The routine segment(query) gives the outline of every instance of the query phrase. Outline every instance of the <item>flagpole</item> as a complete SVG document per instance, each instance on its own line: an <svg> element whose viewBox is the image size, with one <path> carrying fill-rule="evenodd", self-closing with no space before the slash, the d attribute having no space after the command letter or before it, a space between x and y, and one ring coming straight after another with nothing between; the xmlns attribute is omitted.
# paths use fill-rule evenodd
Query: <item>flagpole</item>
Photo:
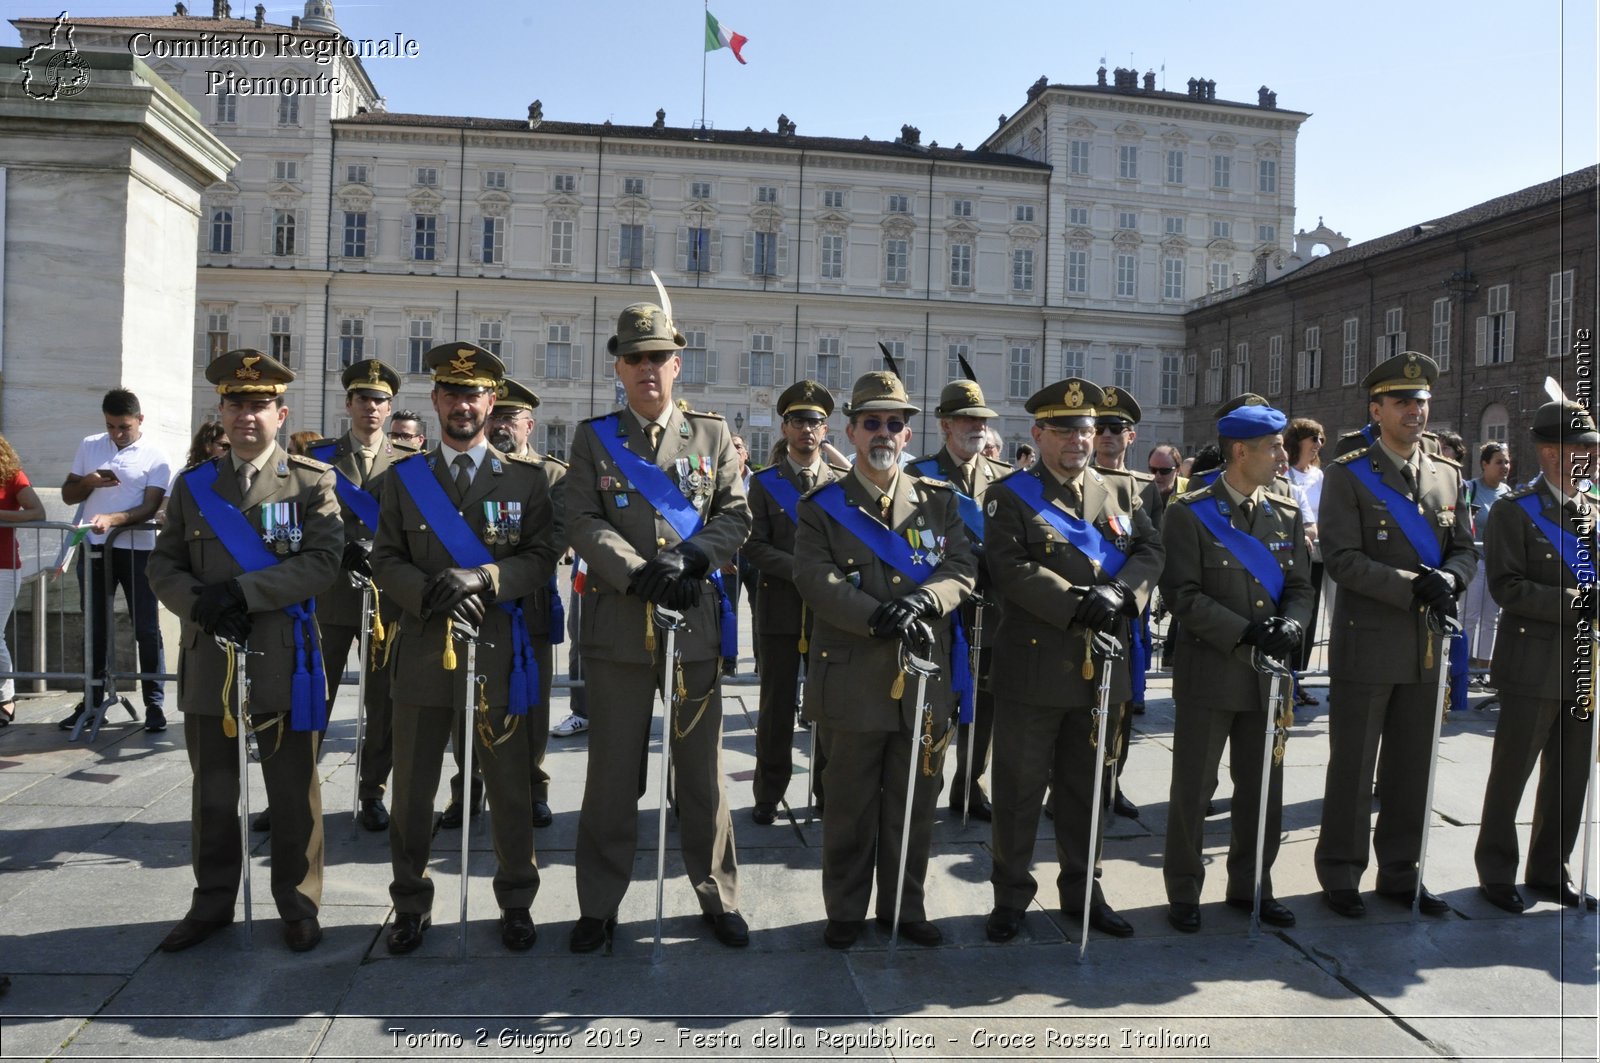
<svg viewBox="0 0 1600 1063"><path fill-rule="evenodd" d="M705 126L706 106L707 63L709 51L703 47L702 52L702 92L700 116L700 126L703 131ZM704 13L709 19L709 0L704 0ZM702 35L705 31L705 22L702 21Z"/></svg>

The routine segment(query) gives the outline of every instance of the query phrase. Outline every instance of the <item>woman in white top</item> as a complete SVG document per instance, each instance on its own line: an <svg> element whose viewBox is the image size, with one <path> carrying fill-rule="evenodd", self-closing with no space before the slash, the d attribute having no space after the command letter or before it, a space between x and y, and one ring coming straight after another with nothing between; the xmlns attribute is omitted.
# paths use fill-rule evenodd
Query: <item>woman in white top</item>
<svg viewBox="0 0 1600 1063"><path fill-rule="evenodd" d="M1307 667L1315 640L1322 589L1324 568L1318 540L1317 523L1323 479L1319 455L1326 438L1322 424L1308 418L1294 418L1284 432L1284 447L1291 460L1285 476L1296 490L1297 500L1301 503L1305 532L1312 562L1310 577L1314 593L1311 615L1306 635L1302 642L1295 668L1300 672ZM1318 699L1304 688L1297 685L1296 702L1302 705L1318 705Z"/></svg>
<svg viewBox="0 0 1600 1063"><path fill-rule="evenodd" d="M1480 476L1465 483L1464 493L1470 509L1474 539L1481 552L1476 574L1467 590L1463 612L1463 635L1467 640L1473 669L1488 669L1492 655L1500 611L1488 592L1485 565L1483 559L1483 536L1491 506L1514 489L1510 480L1511 460L1506 444L1490 441L1480 451ZM1474 682L1480 686L1487 682L1480 676Z"/></svg>

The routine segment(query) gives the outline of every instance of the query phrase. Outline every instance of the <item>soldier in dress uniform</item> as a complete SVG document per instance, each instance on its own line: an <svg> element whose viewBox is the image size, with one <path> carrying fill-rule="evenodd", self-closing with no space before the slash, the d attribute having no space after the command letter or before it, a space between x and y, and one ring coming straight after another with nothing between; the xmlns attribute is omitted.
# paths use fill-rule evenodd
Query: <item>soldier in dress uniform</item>
<svg viewBox="0 0 1600 1063"><path fill-rule="evenodd" d="M852 472L801 501L795 547L795 585L815 615L805 699L805 715L829 735L824 780L822 887L827 919L823 939L832 948L848 948L859 936L877 880L876 916L880 926L893 927L913 737L920 739L899 929L901 936L927 947L941 943L942 931L925 917L923 888L944 749L954 735L953 716L965 662L964 640L956 639L954 613L975 587L977 567L950 484L900 469L899 456L910 440L909 415L918 413L895 374L875 371L858 378L852 390L846 433L858 456ZM901 672L901 641L918 634L933 645L939 676L928 679L925 703L916 704L917 680Z"/></svg>
<svg viewBox="0 0 1600 1063"><path fill-rule="evenodd" d="M743 551L760 573L753 608L755 629L759 632L760 708L757 725L753 820L762 826L774 823L792 773L796 694L800 665L812 628L812 617L795 586L795 542L798 499L812 490L849 474L849 466L830 464L821 453L834 400L827 388L813 380L801 380L789 386L777 399L785 452L772 465L751 477L749 497L753 529ZM817 783L825 758L821 733L815 734L810 786L821 796Z"/></svg>
<svg viewBox="0 0 1600 1063"><path fill-rule="evenodd" d="M1427 615L1430 610L1451 617L1476 568L1477 555L1464 514L1458 519L1460 467L1420 446L1438 365L1425 355L1405 351L1376 366L1361 383L1369 394L1369 413L1379 430L1375 443L1337 458L1326 470L1320 512L1320 535L1327 573L1338 586L1330 627L1330 753L1315 864L1330 909L1352 919L1366 913L1359 889L1371 845L1378 859L1377 893L1409 906L1416 888L1439 669L1444 661ZM1430 915L1449 912L1449 904L1424 889L1419 910ZM1375 832L1371 830L1374 769L1380 808Z"/></svg>
<svg viewBox="0 0 1600 1063"><path fill-rule="evenodd" d="M569 936L572 952L589 952L609 944L619 906L631 880L637 843L639 789L633 782L647 747L667 638L652 622L650 605L661 605L684 614L674 647L679 659L663 741L669 741L684 865L703 915L719 941L733 948L748 944L748 927L738 908L735 840L721 762L722 710L719 679L725 638L735 636L723 593L711 577L729 562L750 533L750 515L728 426L718 415L680 410L671 397L685 340L663 307L641 302L623 308L608 347L627 397L627 409L583 422L575 435L564 493L565 525L571 547L587 564L578 640L585 665L590 724L589 763L576 847L576 874L581 916Z"/></svg>
<svg viewBox="0 0 1600 1063"><path fill-rule="evenodd" d="M461 732L464 700L472 690L475 751L492 804L492 830L497 866L494 882L503 945L517 952L532 947L537 935L530 909L539 884L532 834L529 767L523 736L538 693L522 600L552 577L561 547L548 479L542 467L497 450L486 439L486 423L505 369L497 357L474 344L460 341L437 345L423 356L434 382L431 400L441 428L439 445L394 463L386 480L379 533L371 556L376 576L404 610L393 652L394 817L390 831L395 919L386 944L392 954L417 949L430 922L434 885L427 873L433 830L433 805L447 741ZM466 649L457 647L451 633L456 624L481 632L474 677L465 672Z"/></svg>
<svg viewBox="0 0 1600 1063"><path fill-rule="evenodd" d="M177 478L147 573L157 598L182 620L182 649L178 669L178 693L193 781L192 865L197 883L188 912L160 945L170 953L193 946L232 921L243 862L237 808L241 784L235 727L253 729L275 822L271 838L271 884L288 948L304 952L319 943L324 842L316 754L320 730L326 726L325 684L312 601L337 576L344 540L331 468L310 458L290 454L274 442L289 413L282 400L293 371L258 351L242 348L213 359L204 372L220 395L219 418L233 447L228 455L193 467ZM222 698L234 679L228 656L214 636L253 646L247 665L251 689L246 720L235 718L236 697Z"/></svg>
<svg viewBox="0 0 1600 1063"><path fill-rule="evenodd" d="M322 631L329 686L329 705L333 702L351 646L359 646L361 626L369 621L363 614L362 582L373 578L369 556L376 531L376 523L384 475L393 461L414 452L416 448L390 440L383 430L401 383L398 373L378 358L354 362L341 375L352 428L341 437L318 440L309 446L310 455L333 466L346 538L341 569L346 574L318 596L318 621ZM369 659L356 664L366 671L364 740L361 752L360 809L358 820L369 832L387 830L390 817L382 799L393 762L389 678L385 648L374 631ZM396 605L380 593L375 602L378 617L397 617Z"/></svg>
<svg viewBox="0 0 1600 1063"><path fill-rule="evenodd" d="M1594 649L1590 637L1595 619L1596 498L1584 490L1594 478L1599 432L1587 408L1571 401L1546 403L1535 413L1532 434L1541 477L1491 507L1485 539L1487 576L1492 595L1504 612L1493 652L1492 679L1501 702L1475 855L1481 890L1491 902L1508 911L1522 911L1526 904L1514 885L1519 861L1516 815L1524 788L1537 760L1540 766L1524 885L1530 892L1570 907L1581 903L1568 863L1584 813L1583 805L1593 763ZM1581 901L1593 911L1596 898L1586 895Z"/></svg>
<svg viewBox="0 0 1600 1063"><path fill-rule="evenodd" d="M1128 474L1091 468L1097 410L1103 400L1100 387L1074 376L1040 389L1024 405L1035 418L1032 434L1040 460L990 488L986 502L986 551L990 574L1003 601L991 679L996 703L993 772L993 884L995 904L985 927L991 941L1015 938L1038 887L1030 871L1044 792L1052 783L1060 907L1069 915L1082 915L1087 875L1098 875L1100 839L1093 839L1095 857L1089 860L1091 801L1105 798L1092 793L1097 730L1093 715L1103 661L1090 661L1090 640L1098 631L1125 641L1129 623L1144 607L1160 573L1165 552L1139 502L1140 483ZM1102 932L1125 938L1134 930L1106 901L1097 880L1090 903L1090 924ZM1118 733L1118 706L1129 698L1130 684L1126 657L1112 663L1108 736Z"/></svg>
<svg viewBox="0 0 1600 1063"><path fill-rule="evenodd" d="M539 669L539 696L537 705L528 714L526 733L530 764L533 827L546 828L554 822L549 803L549 777L543 768L550 735L549 720L553 667L553 644L562 640L565 621L558 590L552 576L552 583L535 591L522 604ZM533 412L541 402L531 389L508 377L499 384L487 427L490 444L503 452L542 467L551 486L553 510L559 520L562 511L560 484L568 468L563 460L539 453L530 442L535 423ZM462 752L451 744L458 768L450 783L451 798L439 820L441 828L458 829L462 824L461 787ZM482 807L482 776L476 771L472 791L472 816L478 815ZM565 549L565 534L557 530L558 547Z"/></svg>
<svg viewBox="0 0 1600 1063"><path fill-rule="evenodd" d="M1288 418L1268 405L1244 405L1216 422L1220 445L1228 457L1223 474L1211 484L1177 498L1167 511L1161 536L1167 555L1159 585L1181 627L1172 670L1176 713L1164 870L1171 924L1181 932L1199 931L1205 813L1226 743L1233 785L1232 834L1227 861L1226 903L1249 912L1253 908L1255 855L1270 679L1251 666L1253 650L1284 663L1292 660L1310 616L1309 558L1300 511L1292 498L1271 493ZM1274 899L1270 873L1279 846L1282 793L1281 760L1275 760L1269 785L1262 878L1261 921L1281 928L1295 924L1293 912Z"/></svg>
<svg viewBox="0 0 1600 1063"><path fill-rule="evenodd" d="M989 485L1011 473L1011 466L981 454L986 440L986 422L998 415L987 406L981 389L974 379L953 380L942 389L936 412L944 445L934 456L911 463L912 472L950 483L957 493L959 506L971 545L979 559L977 594L960 607L965 632L972 633L977 619L977 601L990 586L983 561L983 501ZM961 725L955 738L956 764L948 806L953 817L968 812L972 818L985 822L991 820L991 802L979 781L988 769L993 731L993 698L987 682L980 679L975 695L974 723ZM998 603L986 600L985 628L991 633L998 627ZM992 654L990 646L983 645L977 675L987 675ZM975 769L969 769L967 747L970 727ZM971 791L970 810L966 807L969 784Z"/></svg>

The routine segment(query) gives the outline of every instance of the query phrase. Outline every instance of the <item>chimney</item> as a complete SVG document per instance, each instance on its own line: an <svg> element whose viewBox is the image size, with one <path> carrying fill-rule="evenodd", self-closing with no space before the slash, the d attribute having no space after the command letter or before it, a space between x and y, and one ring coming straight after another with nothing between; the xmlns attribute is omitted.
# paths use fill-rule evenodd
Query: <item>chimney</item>
<svg viewBox="0 0 1600 1063"><path fill-rule="evenodd" d="M187 16L187 8L181 1L175 4L174 14L175 16L182 17Z"/></svg>
<svg viewBox="0 0 1600 1063"><path fill-rule="evenodd" d="M213 18L219 20L231 18L230 7L228 0L213 0Z"/></svg>
<svg viewBox="0 0 1600 1063"><path fill-rule="evenodd" d="M902 126L901 133L900 142L909 146L917 146L920 142L920 132L919 128L907 124Z"/></svg>
<svg viewBox="0 0 1600 1063"><path fill-rule="evenodd" d="M529 105L527 115L528 129L536 129L542 124L543 116L542 101L537 99Z"/></svg>
<svg viewBox="0 0 1600 1063"><path fill-rule="evenodd" d="M254 13L254 26L259 29L263 27L266 10L264 4L257 4Z"/></svg>
<svg viewBox="0 0 1600 1063"><path fill-rule="evenodd" d="M1107 85L1107 68L1102 64L1097 71L1097 85L1103 87Z"/></svg>
<svg viewBox="0 0 1600 1063"><path fill-rule="evenodd" d="M299 16L291 16L291 29L296 31L300 29L301 17Z"/></svg>
<svg viewBox="0 0 1600 1063"><path fill-rule="evenodd" d="M1195 78L1189 78L1187 84L1188 96L1192 98L1199 98L1199 94L1198 87L1201 83Z"/></svg>
<svg viewBox="0 0 1600 1063"><path fill-rule="evenodd" d="M1156 75L1154 71L1150 70L1145 73L1143 81L1143 89L1146 91L1155 91L1156 85Z"/></svg>

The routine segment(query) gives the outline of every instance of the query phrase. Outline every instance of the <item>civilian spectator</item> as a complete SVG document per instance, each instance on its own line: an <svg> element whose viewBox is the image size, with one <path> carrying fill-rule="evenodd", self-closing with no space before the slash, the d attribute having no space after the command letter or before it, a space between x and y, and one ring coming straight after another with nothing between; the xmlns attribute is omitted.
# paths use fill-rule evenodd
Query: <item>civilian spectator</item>
<svg viewBox="0 0 1600 1063"><path fill-rule="evenodd" d="M1480 451L1480 475L1466 483L1465 490L1474 538L1481 552L1476 574L1467 589L1463 612L1463 634L1470 656L1470 668L1487 669L1492 658L1500 611L1489 593L1484 558L1484 533L1487 526L1489 509L1513 490L1510 478L1512 466L1509 450L1504 443L1490 441ZM1488 678L1480 674L1472 680L1472 686L1488 690Z"/></svg>
<svg viewBox="0 0 1600 1063"><path fill-rule="evenodd" d="M1320 504L1323 476L1320 464L1320 451L1326 440L1325 430L1321 424L1308 418L1294 418L1284 435L1284 448L1289 457L1289 466L1285 475L1291 485L1296 488L1311 560L1310 578L1313 591L1310 620L1293 666L1297 672L1307 670L1314 645L1322 592L1324 569L1318 537L1317 514ZM1316 697L1297 684L1296 703L1302 705L1318 704Z"/></svg>
<svg viewBox="0 0 1600 1063"><path fill-rule="evenodd" d="M309 456L309 446L321 438L318 432L307 430L303 430L291 434L287 448L289 453L302 456Z"/></svg>
<svg viewBox="0 0 1600 1063"><path fill-rule="evenodd" d="M410 410L398 410L391 415L388 434L391 440L412 445L420 450L426 448L426 441L424 423L420 415Z"/></svg>
<svg viewBox="0 0 1600 1063"><path fill-rule="evenodd" d="M225 430L219 422L207 421L201 425L195 434L185 461L185 468L192 467L206 461L227 455L231 449Z"/></svg>
<svg viewBox="0 0 1600 1063"><path fill-rule="evenodd" d="M1035 459L1033 447L1025 443L1017 446L1012 463L1015 469L1024 470L1032 467Z"/></svg>
<svg viewBox="0 0 1600 1063"><path fill-rule="evenodd" d="M993 427L985 427L985 442L981 452L983 456L991 460L1002 461L1003 448L1001 438Z"/></svg>
<svg viewBox="0 0 1600 1063"><path fill-rule="evenodd" d="M19 589L21 574L21 555L12 528L0 528L0 727L8 726L15 717L15 685L11 674L13 667L5 637L5 632ZM19 457L7 440L0 435L0 521L7 525L44 519L45 510L21 465Z"/></svg>

